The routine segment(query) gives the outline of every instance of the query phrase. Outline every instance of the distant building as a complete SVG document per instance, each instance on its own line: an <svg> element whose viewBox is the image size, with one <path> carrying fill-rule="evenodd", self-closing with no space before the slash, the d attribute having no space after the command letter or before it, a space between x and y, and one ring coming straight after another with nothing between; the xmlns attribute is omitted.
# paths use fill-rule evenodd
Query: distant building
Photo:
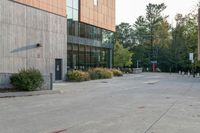
<svg viewBox="0 0 200 133"><path fill-rule="evenodd" d="M45 75L53 74L54 80L63 80L67 69L86 69L92 67L112 67L112 62L113 44L112 39L115 28L115 0L41 0L0 0L0 73L16 73L19 69L33 67L38 69Z"/></svg>

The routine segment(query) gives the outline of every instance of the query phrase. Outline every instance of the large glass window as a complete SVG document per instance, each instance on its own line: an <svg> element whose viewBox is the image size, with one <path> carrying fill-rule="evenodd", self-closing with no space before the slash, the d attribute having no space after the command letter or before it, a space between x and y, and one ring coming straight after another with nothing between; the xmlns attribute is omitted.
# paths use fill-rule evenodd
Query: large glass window
<svg viewBox="0 0 200 133"><path fill-rule="evenodd" d="M84 45L72 44L68 44L68 69L83 69L81 70L89 69L91 67L100 67L98 66L104 67L108 67L109 65L109 49L105 48L102 48L90 46Z"/></svg>
<svg viewBox="0 0 200 133"><path fill-rule="evenodd" d="M79 17L79 12L78 14L79 10L79 0L67 0L67 19L73 19L74 21L78 21Z"/></svg>
<svg viewBox="0 0 200 133"><path fill-rule="evenodd" d="M73 69L72 66L73 68L72 61L73 63L72 58L72 46L73 45L69 44L67 46L67 60L68 58L67 62L68 66L67 64L68 68L69 69Z"/></svg>
<svg viewBox="0 0 200 133"><path fill-rule="evenodd" d="M78 45L72 45L73 47L72 55L72 59L73 63L72 61L73 67L73 69L78 69L78 52L79 54L78 49Z"/></svg>
<svg viewBox="0 0 200 133"><path fill-rule="evenodd" d="M86 50L85 54L86 60L86 68L89 68L91 64L91 52L90 51L91 47L87 46L86 45Z"/></svg>
<svg viewBox="0 0 200 133"><path fill-rule="evenodd" d="M73 12L73 19L74 21L78 21L79 17L78 10L74 9Z"/></svg>
<svg viewBox="0 0 200 133"><path fill-rule="evenodd" d="M99 67L97 66L107 67L109 66L108 61L109 57L109 49L105 48L107 44L108 43L112 43L113 35L113 33L109 31L88 24L82 23L79 20L79 0L67 0L67 19L68 19L67 23L67 27L68 35L70 35L76 37L86 38L88 39L95 40L97 41L92 41L88 40L89 43L90 42L94 42L99 41L102 45L102 47L99 47L91 46L88 44L83 45L79 44L73 44L69 43L68 46L68 57L67 55L68 61L68 69L87 69L91 67ZM94 4L97 5L99 1L95 0L94 0ZM87 39L86 41L82 41L85 43L87 42ZM78 42L73 42L76 43Z"/></svg>
<svg viewBox="0 0 200 133"><path fill-rule="evenodd" d="M79 45L79 68L83 70L85 69L85 46L83 45Z"/></svg>
<svg viewBox="0 0 200 133"><path fill-rule="evenodd" d="M79 0L73 0L73 8L78 10L79 8Z"/></svg>
<svg viewBox="0 0 200 133"><path fill-rule="evenodd" d="M67 15L68 21L69 19L72 20L73 18L73 9L71 7L67 7Z"/></svg>
<svg viewBox="0 0 200 133"><path fill-rule="evenodd" d="M98 4L98 0L92 0L94 1L94 5L97 6Z"/></svg>
<svg viewBox="0 0 200 133"><path fill-rule="evenodd" d="M73 7L73 1L75 0L67 0L67 6L69 7Z"/></svg>

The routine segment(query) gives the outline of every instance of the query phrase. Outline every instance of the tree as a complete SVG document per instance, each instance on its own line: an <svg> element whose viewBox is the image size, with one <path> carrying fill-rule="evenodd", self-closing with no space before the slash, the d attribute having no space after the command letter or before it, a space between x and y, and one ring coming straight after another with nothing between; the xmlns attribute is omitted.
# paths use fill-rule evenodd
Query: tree
<svg viewBox="0 0 200 133"><path fill-rule="evenodd" d="M133 61L140 60L140 65L143 67L149 67L150 63L150 61L155 60L159 61L157 62L163 61L163 57L159 56L164 54L161 53L167 53L167 51L164 51L164 47L169 47L170 41L170 26L166 19L167 18L166 16L162 16L162 12L166 9L166 7L164 3L158 4L153 4L149 3L146 8L146 16L139 16L133 26L134 28L135 37L135 41L136 45L135 44L133 48L134 56ZM161 64L167 64L162 62Z"/></svg>
<svg viewBox="0 0 200 133"><path fill-rule="evenodd" d="M172 54L174 58L174 63L176 67L176 71L181 70L187 71L192 69L191 61L189 61L189 59L188 54L192 52L193 53L195 54L195 67L199 67L199 64L196 57L197 57L197 52L198 36L198 30L197 17L197 13L192 12L184 16L181 14L177 14L176 19L176 26L173 30L172 32L173 38L172 49L171 47Z"/></svg>
<svg viewBox="0 0 200 133"><path fill-rule="evenodd" d="M131 52L126 48L125 48L117 41L114 47L114 66L122 67L131 65L132 63L132 59L133 53Z"/></svg>
<svg viewBox="0 0 200 133"><path fill-rule="evenodd" d="M139 16L136 21L132 26L127 23L122 23L116 27L115 41L116 40L120 41L118 43L122 45L134 54L132 57L132 63L139 61L139 65L144 68L150 67L150 62L155 59L158 63L158 67L163 71L177 71L182 70L187 71L192 69L191 60L190 62L188 57L189 53L194 52L195 58L194 67L200 70L200 63L197 59L198 30L198 24L197 17L198 19L197 9L184 16L181 14L177 14L176 19L175 17L176 22L176 26L174 27L167 22L167 16L162 15L164 10L166 9L166 5L164 3L158 4L153 4L149 3L146 8L146 16ZM136 67L136 64L131 64L135 67ZM197 8L200 7L198 3Z"/></svg>
<svg viewBox="0 0 200 133"><path fill-rule="evenodd" d="M132 46L134 39L132 38L133 30L132 26L128 23L123 23L119 24L117 27L116 25L116 29L115 36L117 41L119 41L119 43L123 45L124 48L126 48L130 49L131 45Z"/></svg>

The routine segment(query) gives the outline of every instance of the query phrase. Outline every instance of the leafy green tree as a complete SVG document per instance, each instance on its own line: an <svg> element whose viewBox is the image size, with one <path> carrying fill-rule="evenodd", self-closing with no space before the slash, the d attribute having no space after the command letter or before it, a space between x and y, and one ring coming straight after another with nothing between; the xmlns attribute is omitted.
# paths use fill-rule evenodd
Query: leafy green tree
<svg viewBox="0 0 200 133"><path fill-rule="evenodd" d="M192 69L191 61L189 61L189 56L188 58L189 53L194 52L195 56L195 66L198 67L197 55L197 51L198 35L198 29L197 18L197 14L195 13L189 13L189 14L184 16L181 14L177 14L176 19L176 26L173 30L172 32L173 38L172 48L171 49L172 55L174 58L175 69L176 71L181 70L187 71Z"/></svg>
<svg viewBox="0 0 200 133"><path fill-rule="evenodd" d="M139 16L136 21L133 25L126 23L122 23L116 27L115 40L119 41L118 43L122 45L134 54L132 57L132 66L137 67L135 62L139 61L139 66L145 68L150 67L150 61L154 60L158 61L158 67L163 71L177 71L182 70L187 71L192 69L191 61L189 61L189 53L194 52L195 57L194 67L200 70L200 63L197 59L198 30L198 23L197 19L198 17L197 10L200 6L199 2L194 11L191 12L184 16L181 14L177 14L175 19L176 23L175 27L169 24L167 20L167 16L163 16L163 12L166 8L166 5L164 3L158 4L153 4L149 3L146 8L146 16ZM117 61L121 59L118 57L116 57ZM121 62L117 62L118 65Z"/></svg>
<svg viewBox="0 0 200 133"><path fill-rule="evenodd" d="M164 47L168 48L170 43L170 26L166 19L167 18L166 16L162 16L162 12L166 9L166 7L164 3L158 4L153 4L149 3L146 8L146 16L139 16L133 26L134 28L135 37L135 41L136 45L134 46L133 51L135 55L133 59L133 61L139 60L142 67L150 67L150 61L155 60L159 62L159 58L162 62L164 57L159 57L163 53L167 54L166 53L168 52L164 51Z"/></svg>
<svg viewBox="0 0 200 133"><path fill-rule="evenodd" d="M116 25L116 29L115 36L117 41L119 41L119 43L123 45L123 47L127 48L131 49L129 48L133 45L134 39L132 38L133 36L132 37L133 33L133 29L132 26L128 23L123 23L119 24L117 27Z"/></svg>
<svg viewBox="0 0 200 133"><path fill-rule="evenodd" d="M132 63L132 59L133 53L131 52L126 48L125 48L117 41L114 47L114 66L122 67L126 66L130 66Z"/></svg>

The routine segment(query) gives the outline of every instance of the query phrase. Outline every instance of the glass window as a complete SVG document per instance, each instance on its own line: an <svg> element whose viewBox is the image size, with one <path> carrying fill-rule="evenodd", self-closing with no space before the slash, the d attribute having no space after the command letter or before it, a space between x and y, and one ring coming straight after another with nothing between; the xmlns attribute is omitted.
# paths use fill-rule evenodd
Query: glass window
<svg viewBox="0 0 200 133"><path fill-rule="evenodd" d="M72 65L73 63L72 67L73 65L73 69L78 69L78 45L74 44L73 46L72 59Z"/></svg>
<svg viewBox="0 0 200 133"><path fill-rule="evenodd" d="M97 59L96 48L95 47L91 47L91 65L92 67L96 67L97 60L96 57Z"/></svg>
<svg viewBox="0 0 200 133"><path fill-rule="evenodd" d="M79 16L78 12L79 11L74 9L73 12L73 19L74 21L78 21Z"/></svg>
<svg viewBox="0 0 200 133"><path fill-rule="evenodd" d="M67 6L69 7L73 7L73 0L67 0Z"/></svg>
<svg viewBox="0 0 200 133"><path fill-rule="evenodd" d="M67 62L68 70L71 69L72 69L72 45L71 44L67 44L67 51L68 49L67 56L67 60L68 58Z"/></svg>
<svg viewBox="0 0 200 133"><path fill-rule="evenodd" d="M93 39L95 39L96 41L97 35L97 28L95 27L93 28L93 32L94 36L93 34Z"/></svg>
<svg viewBox="0 0 200 133"><path fill-rule="evenodd" d="M70 20L67 21L67 26L68 28L67 29L68 35L72 35L73 32L71 31L73 31L72 26L73 28L72 21Z"/></svg>
<svg viewBox="0 0 200 133"><path fill-rule="evenodd" d="M98 4L98 0L94 0L94 5L97 6Z"/></svg>
<svg viewBox="0 0 200 133"><path fill-rule="evenodd" d="M80 23L80 37L85 37L85 25L82 23Z"/></svg>
<svg viewBox="0 0 200 133"><path fill-rule="evenodd" d="M75 21L74 24L74 34L75 36L79 36L79 23Z"/></svg>
<svg viewBox="0 0 200 133"><path fill-rule="evenodd" d="M89 38L89 31L90 33L89 29L89 25L85 25L86 29L85 34L86 38Z"/></svg>
<svg viewBox="0 0 200 133"><path fill-rule="evenodd" d="M85 69L85 46L81 45L79 45L79 65L80 69Z"/></svg>
<svg viewBox="0 0 200 133"><path fill-rule="evenodd" d="M67 19L72 19L73 17L73 9L69 7L67 7Z"/></svg>
<svg viewBox="0 0 200 133"><path fill-rule="evenodd" d="M73 8L78 10L79 8L79 0L73 0Z"/></svg>
<svg viewBox="0 0 200 133"><path fill-rule="evenodd" d="M86 61L85 59L86 63L86 66L87 68L90 67L91 63L90 65L91 60L89 59L91 59L90 48L89 46L86 46L86 56L85 54L86 58Z"/></svg>

